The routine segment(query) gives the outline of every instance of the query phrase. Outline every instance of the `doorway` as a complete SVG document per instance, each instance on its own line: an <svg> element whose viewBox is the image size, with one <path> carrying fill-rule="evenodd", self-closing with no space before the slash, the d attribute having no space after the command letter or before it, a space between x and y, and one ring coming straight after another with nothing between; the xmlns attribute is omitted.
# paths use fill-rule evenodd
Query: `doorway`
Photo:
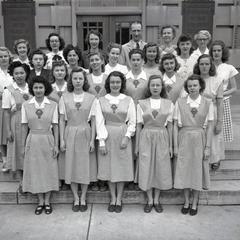
<svg viewBox="0 0 240 240"><path fill-rule="evenodd" d="M103 39L103 47L105 50L109 42L113 42L121 44L127 43L131 39L130 32L130 23L137 21L141 21L141 15L136 15L130 16L123 15L125 16L77 16L77 28L78 46L83 50L87 50L88 47L85 41L87 34L90 30L95 30L99 31L102 35Z"/></svg>

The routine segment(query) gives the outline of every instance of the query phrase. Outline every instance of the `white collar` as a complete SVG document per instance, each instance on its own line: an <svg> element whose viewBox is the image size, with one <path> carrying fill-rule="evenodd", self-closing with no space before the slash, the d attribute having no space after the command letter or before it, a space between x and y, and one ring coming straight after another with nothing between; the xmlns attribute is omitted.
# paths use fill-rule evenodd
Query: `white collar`
<svg viewBox="0 0 240 240"><path fill-rule="evenodd" d="M171 83L175 83L176 81L176 75L175 74L170 78L168 77L166 73L163 74L163 79L164 83L168 83L167 84Z"/></svg>
<svg viewBox="0 0 240 240"><path fill-rule="evenodd" d="M128 78L135 79L142 79L147 81L147 75L145 71L143 69L141 72L137 77L138 78L134 78L134 76L132 72L132 70L128 72L126 76L127 80Z"/></svg>
<svg viewBox="0 0 240 240"><path fill-rule="evenodd" d="M196 54L200 56L202 55L201 51L200 51L198 47L195 51ZM203 54L208 54L209 54L209 50L207 47L205 51Z"/></svg>
<svg viewBox="0 0 240 240"><path fill-rule="evenodd" d="M28 92L28 85L27 82L24 88L20 88L17 84L16 82L12 82L14 83L12 85L15 90L20 90L20 92Z"/></svg>
<svg viewBox="0 0 240 240"><path fill-rule="evenodd" d="M61 89L60 89L56 83L56 82L52 84L53 89L55 89L57 91L65 91L67 87L67 84L65 80L64 83Z"/></svg>
<svg viewBox="0 0 240 240"><path fill-rule="evenodd" d="M36 100L34 96L29 102L29 104L34 104L36 108L44 108L45 104L50 104L50 101L49 100L45 95L43 101L39 106L39 104Z"/></svg>
<svg viewBox="0 0 240 240"><path fill-rule="evenodd" d="M202 104L201 103L201 95L199 95L197 99L193 100L194 99L190 98L189 94L187 97L187 104L191 104L194 103L198 105Z"/></svg>

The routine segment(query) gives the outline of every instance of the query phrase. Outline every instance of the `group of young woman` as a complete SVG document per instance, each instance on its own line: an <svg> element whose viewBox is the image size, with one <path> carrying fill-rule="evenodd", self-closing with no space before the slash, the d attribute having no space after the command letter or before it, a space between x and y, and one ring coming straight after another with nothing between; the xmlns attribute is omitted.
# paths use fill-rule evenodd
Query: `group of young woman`
<svg viewBox="0 0 240 240"><path fill-rule="evenodd" d="M147 43L142 50L133 48L129 54L131 69L119 63L121 44L109 43L107 55L101 48L101 35L94 31L90 31L87 38L89 49L82 54L79 48L69 45L64 48L64 40L56 33L51 33L45 43L50 51L46 56L40 49L32 51L29 56L29 43L22 39L16 41L15 50L19 57L16 61L12 62L10 50L0 46L0 94L1 98L0 125L1 154L3 161L3 171L19 171L21 175L20 191L37 194L39 201L34 213L38 215L44 211L47 215L53 211L50 202L51 192L59 190L59 180L63 180L66 184L70 184L73 195L72 211L87 211L87 191L90 183L100 181L100 189L105 189L107 181L110 193L109 212L121 212L124 187L125 183L134 181L147 195L147 201L143 212L150 213L153 207L158 212L164 211L160 202L160 190L183 189L185 202L181 210L183 214L197 215L199 190L209 188L209 162L212 169L218 169L220 160L224 158L222 128L224 131L225 141L231 141L232 137L229 98L236 89L235 77L237 70L226 62L228 58L228 51L223 41L214 41L206 55L207 43L212 39L208 31L201 31L195 36L200 48L192 52L192 39L187 35L180 35L176 46L170 45L176 32L172 26L165 26L162 31L166 46L159 46L155 43ZM191 189L193 193L192 203L190 203ZM78 191L79 184L81 188L81 196Z"/></svg>

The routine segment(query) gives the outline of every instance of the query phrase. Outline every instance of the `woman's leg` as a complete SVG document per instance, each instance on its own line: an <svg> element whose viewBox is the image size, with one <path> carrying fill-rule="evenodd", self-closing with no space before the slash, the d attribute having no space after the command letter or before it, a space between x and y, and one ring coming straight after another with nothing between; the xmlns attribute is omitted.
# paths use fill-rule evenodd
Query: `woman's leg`
<svg viewBox="0 0 240 240"><path fill-rule="evenodd" d="M44 202L45 200L45 205L49 205L50 204L50 200L51 192L50 190L49 192L45 193Z"/></svg>
<svg viewBox="0 0 240 240"><path fill-rule="evenodd" d="M184 190L184 200L185 198L184 208L188 208L190 204L190 190L191 189L187 188L185 189Z"/></svg>
<svg viewBox="0 0 240 240"><path fill-rule="evenodd" d="M159 202L160 193L160 189L154 188L154 203L156 206Z"/></svg>
<svg viewBox="0 0 240 240"><path fill-rule="evenodd" d="M116 183L113 183L109 181L108 183L110 192L111 198L110 204L113 205L117 204L116 203Z"/></svg>
<svg viewBox="0 0 240 240"><path fill-rule="evenodd" d="M195 210L197 209L198 205L199 197L199 193L201 193L197 190L193 190L193 198L192 207L191 208Z"/></svg>
<svg viewBox="0 0 240 240"><path fill-rule="evenodd" d="M149 205L153 205L153 189L152 188L146 191L147 197L147 202Z"/></svg>
<svg viewBox="0 0 240 240"><path fill-rule="evenodd" d="M153 190L152 188L146 191L147 197L147 202L145 206L144 207L144 212L146 213L150 213L153 207Z"/></svg>
<svg viewBox="0 0 240 240"><path fill-rule="evenodd" d="M81 184L81 200L80 198L81 205L86 205L86 196L88 188L88 184Z"/></svg>
<svg viewBox="0 0 240 240"><path fill-rule="evenodd" d="M78 183L73 183L72 181L71 185L71 189L73 194L74 200L74 205L79 205L79 201L78 190Z"/></svg>
<svg viewBox="0 0 240 240"><path fill-rule="evenodd" d="M44 195L45 194L41 193L36 194L38 195L38 199L39 201L38 205L43 206L44 204Z"/></svg>
<svg viewBox="0 0 240 240"><path fill-rule="evenodd" d="M118 182L116 183L117 187L117 194L116 205L121 205L122 201L122 196L124 188L124 182Z"/></svg>

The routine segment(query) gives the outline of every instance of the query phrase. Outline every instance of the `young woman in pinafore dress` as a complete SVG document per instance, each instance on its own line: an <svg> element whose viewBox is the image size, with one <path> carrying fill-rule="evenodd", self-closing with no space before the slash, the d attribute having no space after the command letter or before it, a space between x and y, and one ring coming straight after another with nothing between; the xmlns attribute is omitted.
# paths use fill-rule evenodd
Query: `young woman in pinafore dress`
<svg viewBox="0 0 240 240"><path fill-rule="evenodd" d="M4 118L5 118L7 133L8 131L7 138L8 142L7 147L7 169L11 170L14 172L19 171L21 178L22 178L24 145L22 145L23 141L22 142L21 119L21 109L23 102L27 101L30 97L28 88L28 84L26 83L30 70L29 66L17 61L12 63L9 67L9 72L11 76L15 79L13 84L8 86L4 91L3 96L3 102L2 106L4 110ZM20 179L20 186L19 190L22 191L21 183L23 179Z"/></svg>
<svg viewBox="0 0 240 240"><path fill-rule="evenodd" d="M25 143L24 170L23 179L23 191L32 193L38 195L38 205L35 210L35 215L40 215L44 209L46 214L52 214L52 207L50 203L51 191L58 191L59 187L58 180L58 168L57 164L58 144L58 113L57 104L45 97L50 94L52 90L51 84L47 80L40 76L35 76L29 84L29 91L34 97L23 104L22 109L22 121L23 140Z"/></svg>
<svg viewBox="0 0 240 240"><path fill-rule="evenodd" d="M163 210L159 200L160 190L167 190L172 188L172 181L171 158L173 153L172 148L172 117L174 106L172 102L168 100L166 90L160 75L152 75L149 79L147 99L139 100L139 104L137 106L137 121L136 144L135 154L139 154L139 169L138 171L139 187L147 193L147 203L144 208L144 212L148 213L152 211L153 206L158 213L162 212Z"/></svg>
<svg viewBox="0 0 240 240"><path fill-rule="evenodd" d="M94 151L95 127L95 115L96 101L95 96L86 92L88 89L88 85L85 72L81 69L73 69L68 82L68 92L63 95L59 102L60 122L60 145L61 151L66 151L65 155L66 159L65 166L65 181L67 184L71 184L71 189L73 194L74 200L72 208L74 212L87 210L86 196L89 183L97 180L97 170L96 155ZM78 194L78 184L81 184L81 189L82 191L80 201Z"/></svg>
<svg viewBox="0 0 240 240"><path fill-rule="evenodd" d="M66 63L62 60L58 61L53 61L52 64L51 74L53 82L52 85L53 90L49 96L48 97L49 99L55 101L58 105L62 95L66 92L67 92L67 80L69 76L67 71L67 67ZM61 151L60 151L58 155L59 178L60 180L59 182L60 188L66 188L66 185L64 185L65 173L65 152Z"/></svg>
<svg viewBox="0 0 240 240"><path fill-rule="evenodd" d="M225 158L224 148L223 143L223 134L222 130L223 116L223 83L220 77L216 75L216 70L212 60L210 56L204 54L199 57L197 64L194 69L194 73L199 74L205 80L206 86L202 95L209 99L213 102L214 110L214 127L212 137L211 149L210 162L212 170L217 170L220 165L220 161Z"/></svg>
<svg viewBox="0 0 240 240"><path fill-rule="evenodd" d="M104 72L105 71L104 60L103 55L99 52L95 52L97 53L90 53L89 56L89 74L87 74L87 76L89 87L88 92L92 94L98 99L98 98L106 95L105 84L105 83L107 76ZM102 192L107 190L107 186L106 182L100 180L97 182L92 182L90 186L91 190L95 191L99 190ZM98 148L97 143L95 140L96 157L97 159L97 154Z"/></svg>
<svg viewBox="0 0 240 240"><path fill-rule="evenodd" d="M3 163L1 171L6 172L9 170L6 167L7 158L6 160L7 151L7 133L5 124L4 119L4 113L3 115L4 110L2 108L2 98L3 92L5 88L13 83L13 80L8 71L9 64L11 63L11 54L9 50L5 47L0 47L0 150L1 156Z"/></svg>
<svg viewBox="0 0 240 240"><path fill-rule="evenodd" d="M190 213L192 216L197 214L199 194L200 190L209 188L210 181L209 170L209 160L211 143L212 127L212 122L214 118L213 111L213 106L210 100L207 99L201 95L205 87L205 81L198 75L192 75L187 80L184 85L185 90L190 94L187 97L179 98L175 105L174 116L174 153L177 157L176 169L174 183L174 188L184 190L185 203L181 211L184 214ZM193 200L191 208L190 206L190 193L192 189L193 195Z"/></svg>
<svg viewBox="0 0 240 240"><path fill-rule="evenodd" d="M119 213L122 209L122 196L125 182L133 181L133 163L132 154L131 137L135 134L136 118L136 112L134 103L132 98L123 94L126 82L124 75L120 72L114 71L107 78L105 86L107 94L99 99L102 112L96 114L97 138L99 141L98 172L98 179L108 181L111 196L111 200L109 204L108 211L112 212L115 211Z"/></svg>
<svg viewBox="0 0 240 240"><path fill-rule="evenodd" d="M139 99L144 99L147 91L148 81L148 77L149 77L143 69L142 67L143 65L143 51L139 49L132 49L129 53L129 57L131 66L131 70L127 73L126 78L126 87L125 94L133 98L135 105L136 108ZM134 189L139 190L137 183L138 181L137 177L138 165L138 159L134 157L134 170L135 174L134 179L135 186L133 183L129 183L127 187L128 187L129 191ZM133 157L134 155L134 149L136 144L135 141L135 137L133 137L132 139L133 153Z"/></svg>
<svg viewBox="0 0 240 240"><path fill-rule="evenodd" d="M184 89L184 81L187 79L182 78L177 72L180 66L177 61L175 56L173 54L169 53L163 56L160 63L160 67L159 67L163 75L162 77L168 96L169 99L175 104L175 103L179 97L183 97L187 95L187 94Z"/></svg>

